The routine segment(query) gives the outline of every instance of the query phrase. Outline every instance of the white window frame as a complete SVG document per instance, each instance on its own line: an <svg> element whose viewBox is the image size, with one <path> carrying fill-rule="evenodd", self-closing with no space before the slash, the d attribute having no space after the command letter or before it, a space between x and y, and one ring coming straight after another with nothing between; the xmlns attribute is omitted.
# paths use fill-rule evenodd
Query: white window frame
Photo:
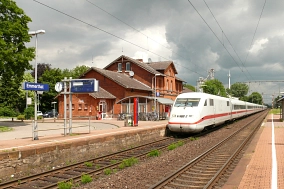
<svg viewBox="0 0 284 189"><path fill-rule="evenodd" d="M118 63L118 68L117 66L118 72L122 72L122 63Z"/></svg>
<svg viewBox="0 0 284 189"><path fill-rule="evenodd" d="M131 71L131 67L130 62L126 62L125 72L126 71L127 72Z"/></svg>

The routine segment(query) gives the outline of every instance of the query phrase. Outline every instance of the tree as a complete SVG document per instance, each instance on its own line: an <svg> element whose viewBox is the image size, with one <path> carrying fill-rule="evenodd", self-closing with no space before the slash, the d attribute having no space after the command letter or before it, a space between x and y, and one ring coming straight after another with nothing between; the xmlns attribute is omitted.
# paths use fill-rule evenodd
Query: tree
<svg viewBox="0 0 284 189"><path fill-rule="evenodd" d="M51 64L42 63L38 63L40 64L37 64L37 78L40 78L46 70L50 70L51 68ZM31 73L32 77L36 78L35 77L35 71L33 68L33 71Z"/></svg>
<svg viewBox="0 0 284 189"><path fill-rule="evenodd" d="M44 83L49 85L49 91L45 91L41 96L40 94L40 109L45 112L51 109L51 102L56 101L55 97L59 94L55 91L55 85L57 82L61 82L64 78L63 71L58 68L52 68L54 69L46 70L39 79L40 83Z"/></svg>
<svg viewBox="0 0 284 189"><path fill-rule="evenodd" d="M34 58L35 54L34 55L35 49L33 48L26 48L25 43L29 42L31 37L28 34L28 23L32 20L27 16L26 16L23 10L18 7L14 1L10 0L1 0L0 3L0 79L1 77L0 86L0 103L3 106L8 106L17 109L17 105L19 101L19 88L23 79L23 76L26 70L30 70L32 67L29 62Z"/></svg>
<svg viewBox="0 0 284 189"><path fill-rule="evenodd" d="M30 97L34 103L34 92L29 90L23 90L21 85L19 88L19 100L17 108L18 108L19 112L23 112L25 110L26 106L26 97ZM34 78L32 77L31 73L25 73L23 77L23 79L22 83L25 82L34 82Z"/></svg>
<svg viewBox="0 0 284 189"><path fill-rule="evenodd" d="M262 104L263 101L262 98L261 94L257 92L253 92L248 98L248 102L254 103L257 104Z"/></svg>
<svg viewBox="0 0 284 189"><path fill-rule="evenodd" d="M228 97L227 96L225 89L223 85L219 80L215 79L211 80L209 80L205 82L203 87L202 87L204 92L210 94L216 95L224 97Z"/></svg>
<svg viewBox="0 0 284 189"><path fill-rule="evenodd" d="M72 76L72 78L78 78L88 70L90 69L90 67L83 65L81 66L77 66L73 69L70 71Z"/></svg>
<svg viewBox="0 0 284 189"><path fill-rule="evenodd" d="M61 82L66 76L69 80L70 77L74 78L78 78L80 76L84 73L90 68L86 66L78 66L71 70L67 69L62 70L58 68L53 68L45 69L43 73L39 78L39 82L44 83L49 85L49 91L45 91L41 96L40 94L40 109L45 112L51 109L51 102L56 101L55 97L59 94L55 90L55 85L57 82Z"/></svg>
<svg viewBox="0 0 284 189"><path fill-rule="evenodd" d="M187 84L184 84L183 87L190 89L192 91L196 91L195 87L191 85Z"/></svg>
<svg viewBox="0 0 284 189"><path fill-rule="evenodd" d="M234 83L231 87L231 88L227 90L229 94L235 97L241 98L247 95L249 88L249 86L247 84L238 82L236 83Z"/></svg>

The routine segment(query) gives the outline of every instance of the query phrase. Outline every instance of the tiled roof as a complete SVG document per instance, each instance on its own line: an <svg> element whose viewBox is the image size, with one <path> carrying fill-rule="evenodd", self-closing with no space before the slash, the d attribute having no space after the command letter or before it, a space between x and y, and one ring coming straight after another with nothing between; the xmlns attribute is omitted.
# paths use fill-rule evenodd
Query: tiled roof
<svg viewBox="0 0 284 189"><path fill-rule="evenodd" d="M90 93L88 94L91 96L96 99L98 98L111 99L116 99L116 97L107 91L100 87L99 86L99 90L98 92Z"/></svg>
<svg viewBox="0 0 284 189"><path fill-rule="evenodd" d="M135 89L148 91L152 91L152 89L148 86L137 80L133 78L129 77L129 75L124 74L107 70L94 67L92 67L92 69L110 79L117 83L125 88L131 89Z"/></svg>
<svg viewBox="0 0 284 189"><path fill-rule="evenodd" d="M173 69L174 67L175 74L177 74L177 71L172 61L163 61L159 62L155 62L145 63L154 69L157 70L164 70L168 68L172 63L173 65Z"/></svg>
<svg viewBox="0 0 284 189"><path fill-rule="evenodd" d="M119 57L105 67L104 69L108 68L108 67L118 60L123 58L126 59L125 62L128 60L134 63L140 67L144 69L153 74L161 74L161 73L157 71L152 67L148 65L148 64L135 59L129 57L124 55L123 55Z"/></svg>

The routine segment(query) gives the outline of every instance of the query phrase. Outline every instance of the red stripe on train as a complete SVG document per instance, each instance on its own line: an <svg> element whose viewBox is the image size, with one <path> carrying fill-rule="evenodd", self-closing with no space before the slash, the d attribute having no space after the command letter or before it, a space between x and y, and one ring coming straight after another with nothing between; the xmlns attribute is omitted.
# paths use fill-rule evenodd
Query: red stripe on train
<svg viewBox="0 0 284 189"><path fill-rule="evenodd" d="M216 118L218 118L230 115L231 114L238 114L248 112L254 111L252 110L245 110L241 111L237 111L230 113L232 112L219 114L208 115L202 118L196 122L192 123L176 122L168 122L168 124L186 124L190 125L197 124L205 120Z"/></svg>

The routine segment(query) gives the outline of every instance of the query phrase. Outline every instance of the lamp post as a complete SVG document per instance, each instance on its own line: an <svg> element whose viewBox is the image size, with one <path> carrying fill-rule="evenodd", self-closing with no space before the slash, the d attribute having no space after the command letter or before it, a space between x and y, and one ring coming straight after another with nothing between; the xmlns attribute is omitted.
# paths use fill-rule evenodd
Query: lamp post
<svg viewBox="0 0 284 189"><path fill-rule="evenodd" d="M37 83L37 35L40 34L44 34L45 32L45 30L38 30L36 31L30 31L27 33L31 36L36 36L35 45L35 49L36 53L35 58L35 73L34 71L35 77L35 83ZM33 131L34 135L33 138L34 140L38 140L37 123L37 91L35 91L34 96L34 133Z"/></svg>

